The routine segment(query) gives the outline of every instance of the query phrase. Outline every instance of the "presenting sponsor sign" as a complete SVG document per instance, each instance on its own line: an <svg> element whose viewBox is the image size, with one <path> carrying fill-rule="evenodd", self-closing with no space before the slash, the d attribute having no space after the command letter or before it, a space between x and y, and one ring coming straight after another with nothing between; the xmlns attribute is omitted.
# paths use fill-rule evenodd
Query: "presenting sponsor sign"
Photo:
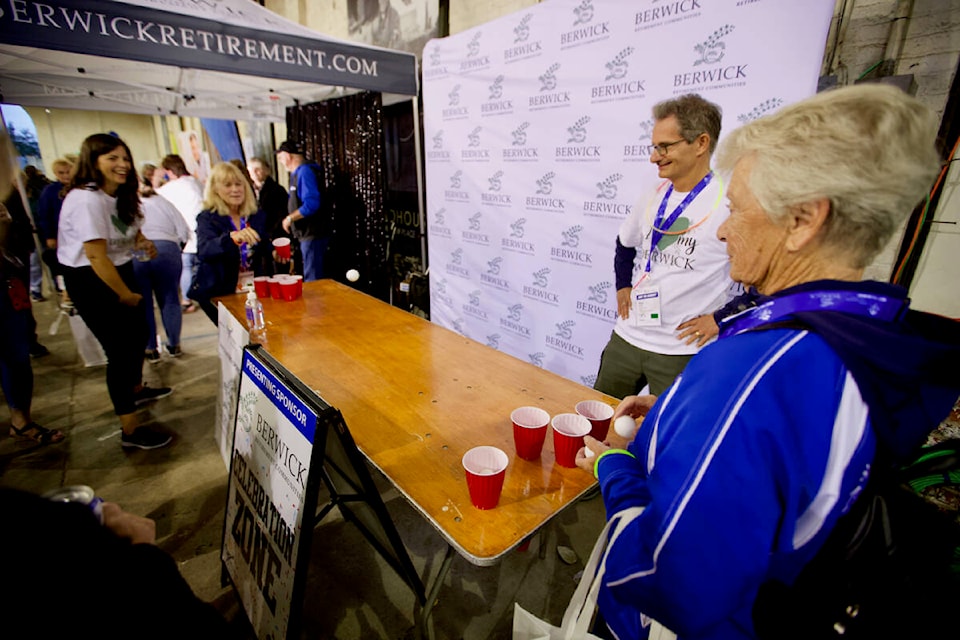
<svg viewBox="0 0 960 640"><path fill-rule="evenodd" d="M245 350L242 361L223 536L222 559L258 638L276 640L295 636L299 622L300 606L309 556L309 543L317 488L309 480L319 413L254 352ZM301 535L307 509L306 535Z"/></svg>

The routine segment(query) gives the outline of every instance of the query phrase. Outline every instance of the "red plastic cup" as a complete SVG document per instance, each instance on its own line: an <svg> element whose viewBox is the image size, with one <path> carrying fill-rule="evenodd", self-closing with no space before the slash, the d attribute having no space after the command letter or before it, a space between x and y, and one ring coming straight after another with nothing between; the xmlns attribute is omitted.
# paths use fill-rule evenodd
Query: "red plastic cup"
<svg viewBox="0 0 960 640"><path fill-rule="evenodd" d="M292 275L288 276L295 285L296 297L298 298L302 297L303 287L303 277L300 275Z"/></svg>
<svg viewBox="0 0 960 640"><path fill-rule="evenodd" d="M541 408L526 406L515 409L511 414L515 444L518 457L527 460L536 460L540 456L550 418L549 414Z"/></svg>
<svg viewBox="0 0 960 640"><path fill-rule="evenodd" d="M551 422L553 430L555 455L557 463L561 466L572 468L576 466L575 462L576 454L584 445L583 438L591 433L592 426L589 420L578 414L567 413L555 415Z"/></svg>
<svg viewBox="0 0 960 640"><path fill-rule="evenodd" d="M254 277L254 288L258 298L262 299L270 297L269 278L266 276Z"/></svg>
<svg viewBox="0 0 960 640"><path fill-rule="evenodd" d="M502 491L508 459L507 454L495 447L489 446L480 446L467 450L462 459L462 464L464 468L471 502L477 508L483 510L492 509L497 506Z"/></svg>
<svg viewBox="0 0 960 640"><path fill-rule="evenodd" d="M279 300L283 299L280 280L279 276L272 276L268 278L268 281L271 298Z"/></svg>
<svg viewBox="0 0 960 640"><path fill-rule="evenodd" d="M592 426L590 435L596 439L602 442L607 435L614 410L611 406L601 401L588 400L579 402L575 406L577 414L581 415L589 420Z"/></svg>
<svg viewBox="0 0 960 640"><path fill-rule="evenodd" d="M291 256L291 242L289 238L276 238L272 243L279 258L289 260Z"/></svg>
<svg viewBox="0 0 960 640"><path fill-rule="evenodd" d="M289 276L278 276L282 299L286 301L292 301L297 299L297 281Z"/></svg>

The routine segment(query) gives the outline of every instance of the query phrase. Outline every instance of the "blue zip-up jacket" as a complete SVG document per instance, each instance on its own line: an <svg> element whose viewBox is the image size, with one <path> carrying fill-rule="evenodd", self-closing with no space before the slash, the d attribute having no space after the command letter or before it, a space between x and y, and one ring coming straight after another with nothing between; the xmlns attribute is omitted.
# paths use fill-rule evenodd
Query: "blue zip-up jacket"
<svg viewBox="0 0 960 640"><path fill-rule="evenodd" d="M698 354L648 414L627 453L610 452L599 459L597 469L608 516L635 505L647 508L609 551L599 606L610 629L618 639L646 638L650 616L677 633L679 640L725 640L754 638L751 611L759 586L771 578L790 584L823 543L832 528L865 485L878 446L898 458L912 452L951 409L960 391L960 379L954 363L960 354L958 323L910 310L892 324L844 313L819 311L795 314L787 326L770 326L721 339ZM878 293L905 300L905 290L880 283L845 283L821 281L784 291L846 289Z"/></svg>

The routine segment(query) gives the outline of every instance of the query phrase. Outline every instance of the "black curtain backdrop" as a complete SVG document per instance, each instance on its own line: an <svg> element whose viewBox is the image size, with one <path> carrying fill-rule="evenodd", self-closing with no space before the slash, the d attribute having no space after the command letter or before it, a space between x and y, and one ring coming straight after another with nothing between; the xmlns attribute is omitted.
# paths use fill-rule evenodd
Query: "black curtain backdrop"
<svg viewBox="0 0 960 640"><path fill-rule="evenodd" d="M386 301L389 296L389 275L387 267L387 226L384 219L383 200L384 190L382 116L382 105L379 93L364 92L347 97L288 108L286 114L288 138L302 144L308 157L321 166L324 174L323 196L331 204L334 221L326 271L333 278ZM347 282L345 275L350 268L358 270L361 278L355 283Z"/></svg>

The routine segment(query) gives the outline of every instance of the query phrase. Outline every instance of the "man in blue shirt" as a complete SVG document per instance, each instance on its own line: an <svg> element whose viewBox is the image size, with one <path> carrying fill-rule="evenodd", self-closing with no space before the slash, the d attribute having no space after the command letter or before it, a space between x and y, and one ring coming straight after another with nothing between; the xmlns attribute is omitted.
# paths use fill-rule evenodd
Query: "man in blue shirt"
<svg viewBox="0 0 960 640"><path fill-rule="evenodd" d="M283 229L299 241L303 264L303 281L311 281L325 277L324 259L329 243L332 227L332 220L327 207L321 196L321 167L315 163L306 159L302 148L295 142L289 140L282 143L277 152L278 160L290 174L288 214L283 221Z"/></svg>

